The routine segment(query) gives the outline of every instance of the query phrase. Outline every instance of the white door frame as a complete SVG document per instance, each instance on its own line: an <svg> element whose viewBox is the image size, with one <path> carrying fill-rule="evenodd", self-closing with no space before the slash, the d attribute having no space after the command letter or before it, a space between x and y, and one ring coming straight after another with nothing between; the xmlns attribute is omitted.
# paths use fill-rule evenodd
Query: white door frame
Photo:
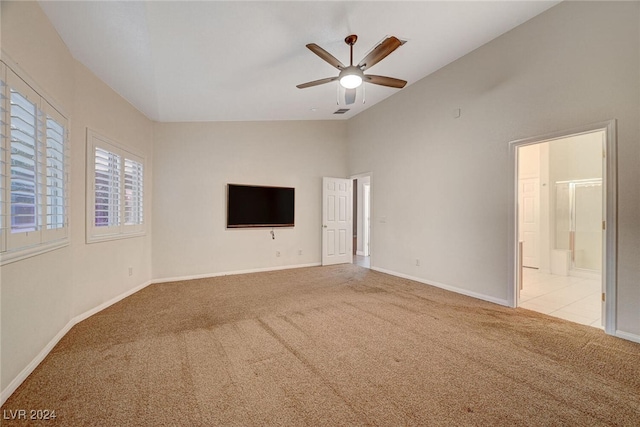
<svg viewBox="0 0 640 427"><path fill-rule="evenodd" d="M363 250L364 256L370 256L370 191L371 185L371 183L363 184L363 246Z"/></svg>
<svg viewBox="0 0 640 427"><path fill-rule="evenodd" d="M367 255L370 257L370 266L373 266L372 235L374 234L373 226L373 222L371 221L373 209L373 194L370 190L369 195L369 231L368 235L369 251ZM352 180L356 179L359 180L368 177L369 179L369 185L370 189L373 188L373 172L364 172L350 176ZM355 212L351 215L356 216L358 212ZM362 197L359 193L357 197Z"/></svg>
<svg viewBox="0 0 640 427"><path fill-rule="evenodd" d="M603 261L602 267L603 292L606 297L604 306L605 310L604 325L606 334L616 335L617 273L616 269L617 261L617 211L617 147L616 120L613 119L578 128L509 142L509 157L510 177L512 184L509 196L509 233L510 239L508 257L510 276L510 283L508 287L507 299L511 307L517 307L519 277L518 258L518 208L517 204L518 190L518 147L545 142L570 136L598 131L604 131L606 136L606 143L604 149L603 173L605 220Z"/></svg>

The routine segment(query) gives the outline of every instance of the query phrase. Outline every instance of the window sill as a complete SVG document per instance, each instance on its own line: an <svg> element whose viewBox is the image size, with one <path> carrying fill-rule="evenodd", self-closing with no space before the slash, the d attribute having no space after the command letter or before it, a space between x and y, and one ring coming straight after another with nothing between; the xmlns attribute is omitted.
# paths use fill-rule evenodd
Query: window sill
<svg viewBox="0 0 640 427"><path fill-rule="evenodd" d="M30 247L7 251L0 254L0 266L23 260L32 257L62 248L69 245L69 238L65 238L59 240L33 246Z"/></svg>
<svg viewBox="0 0 640 427"><path fill-rule="evenodd" d="M94 235L87 235L86 242L88 244L97 243L107 241L117 240L130 238L141 237L146 236L146 231L138 231L140 232L120 233L116 234Z"/></svg>

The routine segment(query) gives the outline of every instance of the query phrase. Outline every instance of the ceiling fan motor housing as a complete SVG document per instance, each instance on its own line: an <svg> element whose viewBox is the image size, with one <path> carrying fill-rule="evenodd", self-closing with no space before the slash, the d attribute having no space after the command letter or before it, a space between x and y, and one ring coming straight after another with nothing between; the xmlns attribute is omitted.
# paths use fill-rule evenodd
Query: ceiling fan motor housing
<svg viewBox="0 0 640 427"><path fill-rule="evenodd" d="M357 35L353 34L348 36L345 39L345 43L351 46L353 46L357 41Z"/></svg>

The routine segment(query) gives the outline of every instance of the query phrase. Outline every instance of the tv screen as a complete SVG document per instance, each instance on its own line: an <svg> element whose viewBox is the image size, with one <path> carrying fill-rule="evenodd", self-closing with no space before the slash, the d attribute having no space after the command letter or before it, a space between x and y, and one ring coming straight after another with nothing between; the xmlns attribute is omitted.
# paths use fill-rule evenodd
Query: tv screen
<svg viewBox="0 0 640 427"><path fill-rule="evenodd" d="M227 228L272 227L294 227L295 188L228 184L227 193Z"/></svg>

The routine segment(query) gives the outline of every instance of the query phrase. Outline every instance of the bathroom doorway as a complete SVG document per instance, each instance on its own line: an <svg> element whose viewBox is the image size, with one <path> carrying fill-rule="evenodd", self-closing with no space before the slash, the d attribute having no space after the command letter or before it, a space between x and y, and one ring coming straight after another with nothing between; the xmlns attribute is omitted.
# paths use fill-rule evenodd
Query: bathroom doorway
<svg viewBox="0 0 640 427"><path fill-rule="evenodd" d="M612 244L615 233L607 233L607 228L615 225L611 210L616 188L607 181L611 176L609 155L613 145L609 139L615 136L613 125L609 123L600 127L556 136L512 143L515 160L516 196L516 261L514 305L590 326L609 329L614 308L612 301L605 305L605 296L612 297L616 293L612 260L615 255Z"/></svg>

